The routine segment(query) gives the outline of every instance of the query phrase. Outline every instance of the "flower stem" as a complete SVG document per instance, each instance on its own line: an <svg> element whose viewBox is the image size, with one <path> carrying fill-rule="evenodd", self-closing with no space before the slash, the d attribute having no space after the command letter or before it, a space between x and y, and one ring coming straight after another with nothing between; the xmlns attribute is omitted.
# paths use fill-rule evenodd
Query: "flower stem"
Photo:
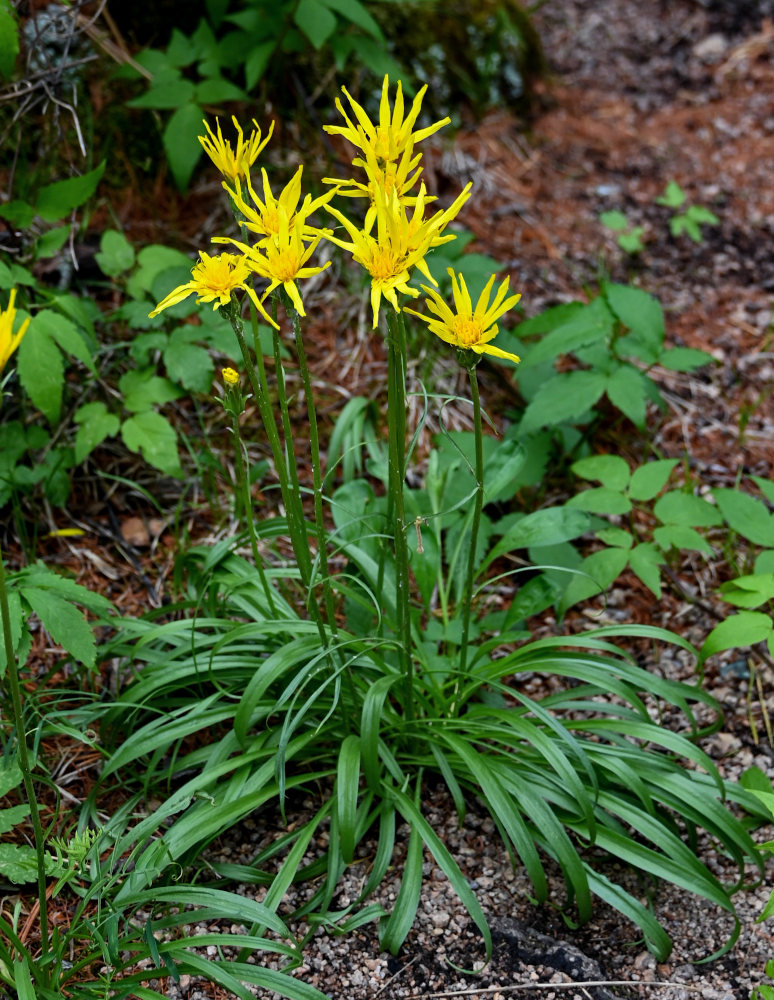
<svg viewBox="0 0 774 1000"><path fill-rule="evenodd" d="M392 506L396 571L396 624L404 691L403 704L406 721L412 722L415 716L413 700L413 659L411 653L411 625L409 595L408 548L406 532L403 491L405 474L405 333L395 314L388 313L388 487Z"/></svg>
<svg viewBox="0 0 774 1000"><path fill-rule="evenodd" d="M484 488L483 449L483 435L479 389L475 366L470 366L468 370L473 404L475 450L475 470L476 486L465 589L463 599L463 614L459 669L460 680L466 671L473 592L473 584L476 559L477 540L483 504Z"/></svg>
<svg viewBox="0 0 774 1000"><path fill-rule="evenodd" d="M266 575L262 558L259 551L253 516L252 501L243 448L240 432L239 415L236 411L231 411L232 424L235 446L235 455L237 490L242 496L242 504L250 541L253 559L259 574L261 582L271 615L276 618L276 609L273 598L272 590Z"/></svg>
<svg viewBox="0 0 774 1000"><path fill-rule="evenodd" d="M11 696L12 720L16 729L19 765L22 773L23 783L32 822L36 856L41 945L40 968L46 968L50 947L45 865L45 839L34 788L24 726L21 689L16 658L11 637L11 623L3 558L0 550L0 614L2 621L6 656L8 680Z"/></svg>
<svg viewBox="0 0 774 1000"><path fill-rule="evenodd" d="M293 328L299 365L306 399L309 427L313 476L315 521L318 545L318 553L323 584L324 596L328 624L334 636L337 632L334 601L327 555L327 535L324 524L322 500L322 477L319 446L319 434L310 375L301 332L300 316L295 308L289 306L288 310Z"/></svg>

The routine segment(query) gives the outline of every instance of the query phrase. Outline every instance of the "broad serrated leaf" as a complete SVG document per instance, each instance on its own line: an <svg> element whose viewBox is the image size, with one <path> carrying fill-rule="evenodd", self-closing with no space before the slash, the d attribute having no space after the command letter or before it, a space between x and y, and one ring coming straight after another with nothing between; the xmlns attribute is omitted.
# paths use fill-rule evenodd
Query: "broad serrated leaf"
<svg viewBox="0 0 774 1000"><path fill-rule="evenodd" d="M0 878L6 879L15 884L21 885L35 881L38 876L37 862L35 849L24 845L2 843L0 847Z"/></svg>
<svg viewBox="0 0 774 1000"><path fill-rule="evenodd" d="M75 413L73 419L79 425L76 435L74 447L74 455L76 463L80 463L100 444L108 437L115 435L119 430L120 422L118 417L108 411L104 403L97 401L80 407Z"/></svg>
<svg viewBox="0 0 774 1000"><path fill-rule="evenodd" d="M605 389L606 379L604 375L595 371L580 370L558 374L544 382L526 409L519 429L524 433L538 429L544 426L551 426L580 419L586 415L600 398Z"/></svg>
<svg viewBox="0 0 774 1000"><path fill-rule="evenodd" d="M52 425L59 421L64 380L64 365L61 352L44 327L33 322L38 318L34 316L29 327L19 346L17 355L18 375L20 382L35 406L40 410Z"/></svg>
<svg viewBox="0 0 774 1000"><path fill-rule="evenodd" d="M96 646L92 628L85 618L82 612L54 592L34 587L21 587L21 593L23 598L35 613L52 639L78 661L90 668L95 664Z"/></svg>
<svg viewBox="0 0 774 1000"><path fill-rule="evenodd" d="M169 475L177 477L182 475L177 448L177 437L174 429L164 417L153 411L144 411L125 421L121 427L121 433L124 443L131 451L140 452L149 463Z"/></svg>
<svg viewBox="0 0 774 1000"><path fill-rule="evenodd" d="M583 458L573 463L571 469L575 474L585 479L599 481L603 486L613 490L622 491L629 481L630 473L628 463L618 455L601 454Z"/></svg>
<svg viewBox="0 0 774 1000"><path fill-rule="evenodd" d="M36 213L45 221L50 222L58 221L66 216L74 209L86 202L93 194L105 169L106 161L102 161L98 167L84 175L47 185L40 189L35 204Z"/></svg>
<svg viewBox="0 0 774 1000"><path fill-rule="evenodd" d="M624 364L617 368L608 379L606 386L606 393L611 403L627 417L637 428L643 428L645 424L647 390L645 384L647 377L628 364Z"/></svg>
<svg viewBox="0 0 774 1000"><path fill-rule="evenodd" d="M726 619L712 630L700 650L700 661L714 654L731 648L745 648L771 638L774 633L774 624L768 615L751 611L743 611Z"/></svg>
<svg viewBox="0 0 774 1000"><path fill-rule="evenodd" d="M30 326L46 334L52 340L56 342L62 351L73 356L87 367L96 376L96 370L89 347L78 327L60 313L52 310L45 309L40 311L34 316Z"/></svg>
<svg viewBox="0 0 774 1000"><path fill-rule="evenodd" d="M149 369L129 371L123 375L119 381L119 388L124 395L124 404L128 410L136 413L149 410L155 406L160 405L178 398L184 393L168 379L155 375L153 369Z"/></svg>
<svg viewBox="0 0 774 1000"><path fill-rule="evenodd" d="M180 191L185 191L187 187L194 169L202 153L202 147L198 139L204 114L200 106L192 101L178 107L168 121L163 134L163 145L176 183Z"/></svg>
<svg viewBox="0 0 774 1000"><path fill-rule="evenodd" d="M632 500L645 501L655 498L664 487L674 467L678 464L678 460L665 459L649 462L639 467L633 472L627 493Z"/></svg>

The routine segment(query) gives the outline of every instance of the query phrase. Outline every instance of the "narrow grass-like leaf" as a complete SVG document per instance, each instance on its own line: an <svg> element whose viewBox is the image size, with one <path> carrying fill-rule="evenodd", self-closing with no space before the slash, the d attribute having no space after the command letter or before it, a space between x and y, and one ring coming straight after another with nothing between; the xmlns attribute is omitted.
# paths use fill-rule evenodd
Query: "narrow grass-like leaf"
<svg viewBox="0 0 774 1000"><path fill-rule="evenodd" d="M412 825L403 870L401 885L391 914L385 925L380 930L380 946L396 955L400 949L414 922L419 901L422 882L422 867L423 839L419 829Z"/></svg>
<svg viewBox="0 0 774 1000"><path fill-rule="evenodd" d="M351 864L354 858L355 838L355 828L360 772L360 738L351 733L345 739L339 752L336 782L336 794L342 856L345 864Z"/></svg>

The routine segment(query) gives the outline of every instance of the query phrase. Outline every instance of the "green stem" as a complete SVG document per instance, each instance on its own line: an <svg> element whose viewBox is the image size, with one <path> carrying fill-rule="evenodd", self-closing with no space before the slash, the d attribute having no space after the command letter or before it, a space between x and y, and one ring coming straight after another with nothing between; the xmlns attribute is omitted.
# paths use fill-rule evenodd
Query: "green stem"
<svg viewBox="0 0 774 1000"><path fill-rule="evenodd" d="M232 410L231 415L235 446L235 459L238 496L241 492L245 519L246 520L254 562L258 571L272 617L276 618L277 614L270 585L265 572L262 558L259 551L253 516L252 502L249 479L247 474L239 425L239 414Z"/></svg>
<svg viewBox="0 0 774 1000"><path fill-rule="evenodd" d="M476 557L477 540L483 504L484 489L483 436L479 389L475 367L468 368L473 404L475 447L475 467L476 487L465 590L463 598L463 611L462 634L460 652L459 677L463 677L466 672L473 593L473 586Z"/></svg>
<svg viewBox="0 0 774 1000"><path fill-rule="evenodd" d="M36 799L24 726L21 689L16 658L11 637L11 626L3 556L0 550L0 615L2 620L13 720L17 734L18 756L33 829L36 853L41 946L40 968L46 968L50 947L45 865L45 838Z"/></svg>
<svg viewBox="0 0 774 1000"><path fill-rule="evenodd" d="M404 693L403 702L406 721L412 722L415 716L413 698L413 659L411 653L411 625L409 595L408 547L406 531L403 490L405 474L405 369L404 365L405 347L401 326L393 313L388 312L388 485L393 513L394 542L396 570L396 629L399 647Z"/></svg>
<svg viewBox="0 0 774 1000"><path fill-rule="evenodd" d="M299 365L306 398L309 427L314 489L314 509L320 567L322 577L327 620L334 637L337 633L334 601L327 555L327 535L324 523L322 497L322 478L319 445L319 435L311 381L301 330L300 317L296 309L291 306L289 312L293 328Z"/></svg>

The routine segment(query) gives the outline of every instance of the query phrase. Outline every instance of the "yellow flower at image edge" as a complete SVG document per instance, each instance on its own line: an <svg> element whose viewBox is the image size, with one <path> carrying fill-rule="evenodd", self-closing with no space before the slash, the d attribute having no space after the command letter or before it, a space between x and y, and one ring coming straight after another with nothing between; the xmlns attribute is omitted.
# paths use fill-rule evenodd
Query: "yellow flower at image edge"
<svg viewBox="0 0 774 1000"><path fill-rule="evenodd" d="M492 275L474 308L462 274L456 275L450 267L447 272L451 275L455 311L451 310L438 292L426 286L422 287L427 296L427 307L437 318L428 317L410 309L406 309L427 323L429 329L441 339L458 348L517 362L521 359L516 355L502 350L488 343L498 334L497 320L519 302L521 295L517 294L507 297L509 282L508 277L501 283L491 304L489 300L496 276Z"/></svg>
<svg viewBox="0 0 774 1000"><path fill-rule="evenodd" d="M207 136L198 136L199 140L204 150L223 175L233 182L240 176L249 176L249 170L272 136L274 125L273 121L265 138L261 140L261 129L253 119L255 130L245 141L242 130L235 117L231 118L238 135L235 152L231 147L231 143L223 138L219 121L216 117L217 136L206 121L203 122L207 131Z"/></svg>
<svg viewBox="0 0 774 1000"><path fill-rule="evenodd" d="M225 384L230 387L239 383L239 375L237 371L230 367L226 367L222 369L222 377Z"/></svg>
<svg viewBox="0 0 774 1000"><path fill-rule="evenodd" d="M241 289L247 292L256 307L268 323L278 328L276 324L266 312L253 288L246 283L252 272L244 257L235 254L223 253L212 257L202 250L200 260L192 270L192 280L176 288L159 303L149 314L152 319L163 310L179 303L192 294L197 294L197 302L213 303L213 310L220 305L230 305L232 291Z"/></svg>
<svg viewBox="0 0 774 1000"><path fill-rule="evenodd" d="M30 318L26 319L14 335L13 327L17 311L15 307L16 289L12 289L10 295L8 307L4 310L0 309L0 373L3 371L11 355L19 345L30 323Z"/></svg>

